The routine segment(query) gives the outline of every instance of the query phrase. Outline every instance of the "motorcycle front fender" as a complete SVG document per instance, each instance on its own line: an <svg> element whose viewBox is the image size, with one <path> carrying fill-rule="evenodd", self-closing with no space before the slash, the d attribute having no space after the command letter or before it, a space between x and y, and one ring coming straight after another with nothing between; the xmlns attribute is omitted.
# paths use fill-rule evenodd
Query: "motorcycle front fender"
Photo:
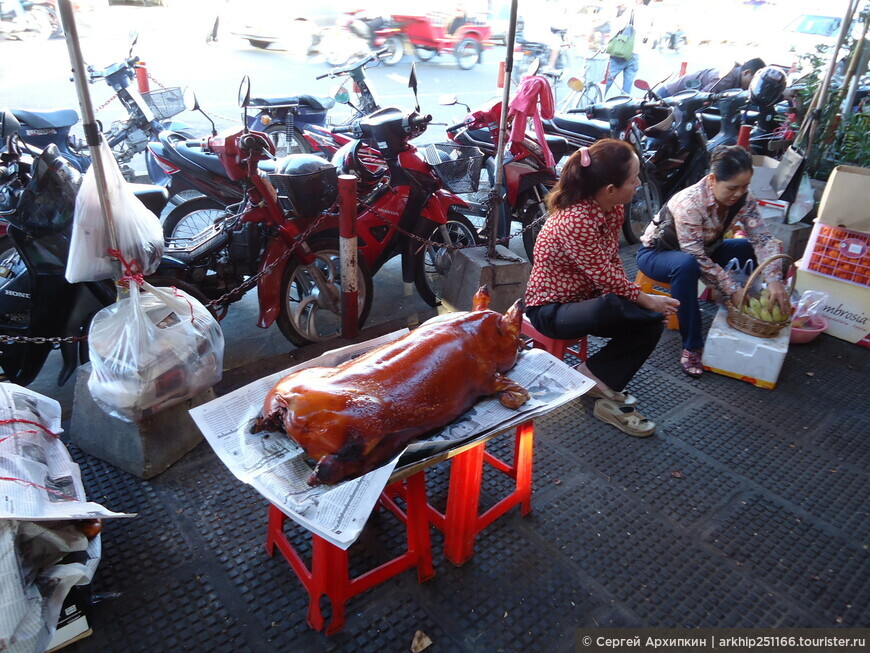
<svg viewBox="0 0 870 653"><path fill-rule="evenodd" d="M287 250L288 246L280 237L275 237L269 241L262 256L259 268L259 272L273 264L275 265L271 272L263 275L258 279L257 288L259 307L260 311L257 326L264 329L272 325L279 315L281 306L281 290L284 274L291 257L287 257L283 260L278 262Z"/></svg>
<svg viewBox="0 0 870 653"><path fill-rule="evenodd" d="M462 198L455 194L444 189L440 189L434 193L429 199L421 213L422 217L442 225L446 223L449 209L454 206L468 208L469 206Z"/></svg>

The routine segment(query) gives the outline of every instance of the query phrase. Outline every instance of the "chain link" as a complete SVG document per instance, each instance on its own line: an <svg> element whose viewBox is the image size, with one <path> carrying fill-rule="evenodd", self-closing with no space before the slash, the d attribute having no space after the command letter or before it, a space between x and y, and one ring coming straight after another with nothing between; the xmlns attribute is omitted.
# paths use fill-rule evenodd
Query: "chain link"
<svg viewBox="0 0 870 653"><path fill-rule="evenodd" d="M47 344L56 344L72 342L84 341L88 339L88 335L64 337L43 337L35 336L33 337L0 335L0 343L5 343L9 344L20 343Z"/></svg>
<svg viewBox="0 0 870 653"><path fill-rule="evenodd" d="M307 242L308 238L327 217L336 215L332 208L319 217L303 232L299 236L294 238L294 243L277 259L262 270L245 280L238 286L230 290L223 295L207 303L205 308L213 308L221 311L218 320L220 321L226 315L227 309L230 304L240 300L247 291L256 285L259 279L271 273L276 267L287 259L302 243Z"/></svg>

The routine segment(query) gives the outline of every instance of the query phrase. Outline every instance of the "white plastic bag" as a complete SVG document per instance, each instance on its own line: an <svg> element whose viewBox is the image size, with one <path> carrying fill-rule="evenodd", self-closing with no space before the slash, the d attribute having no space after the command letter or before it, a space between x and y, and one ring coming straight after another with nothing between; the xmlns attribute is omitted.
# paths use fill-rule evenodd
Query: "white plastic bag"
<svg viewBox="0 0 870 653"><path fill-rule="evenodd" d="M118 248L124 261L133 267L133 271L147 276L156 270L163 255L164 247L163 233L159 219L136 197L122 173L106 141L102 138L99 153L106 175L106 200L110 206ZM91 166L85 175L77 195L71 241L65 276L70 283L109 279L121 269L117 261L109 252L111 247L107 224L101 209L94 166Z"/></svg>
<svg viewBox="0 0 870 653"><path fill-rule="evenodd" d="M181 290L156 288L146 283L130 283L130 296L99 311L93 319L89 335L89 344L92 373L87 384L96 403L110 415L128 421L135 421L194 396L221 380L223 365L224 340L220 325L201 303Z"/></svg>
<svg viewBox="0 0 870 653"><path fill-rule="evenodd" d="M821 314L826 305L829 298L829 294L822 291L806 290L797 301L792 299L793 314L792 319L792 325L798 328L802 328L814 317Z"/></svg>
<svg viewBox="0 0 870 653"><path fill-rule="evenodd" d="M747 259L741 268L739 259L735 257L730 260L726 265L724 269L729 273L736 283L744 288L754 270L754 263L752 259ZM760 281L756 281L753 289L749 290L750 294L756 294L760 289Z"/></svg>

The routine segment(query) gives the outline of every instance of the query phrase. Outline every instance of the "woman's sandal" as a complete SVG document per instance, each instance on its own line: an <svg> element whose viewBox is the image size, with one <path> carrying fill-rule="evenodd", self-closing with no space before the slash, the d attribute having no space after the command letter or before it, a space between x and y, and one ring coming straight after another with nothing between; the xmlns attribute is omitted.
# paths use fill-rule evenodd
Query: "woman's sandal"
<svg viewBox="0 0 870 653"><path fill-rule="evenodd" d="M637 437L647 437L654 434L656 427L655 423L645 418L631 406L623 405L607 399L599 399L595 404L593 415L600 420L614 426L627 434Z"/></svg>
<svg viewBox="0 0 870 653"><path fill-rule="evenodd" d="M598 399L608 399L617 403L629 406L635 406L638 402L637 398L627 393L623 393L608 389L601 389L596 385L586 392L588 396Z"/></svg>
<svg viewBox="0 0 870 653"><path fill-rule="evenodd" d="M680 367L684 373L694 378L700 377L704 372L701 360L702 352L685 349L682 352L680 360Z"/></svg>

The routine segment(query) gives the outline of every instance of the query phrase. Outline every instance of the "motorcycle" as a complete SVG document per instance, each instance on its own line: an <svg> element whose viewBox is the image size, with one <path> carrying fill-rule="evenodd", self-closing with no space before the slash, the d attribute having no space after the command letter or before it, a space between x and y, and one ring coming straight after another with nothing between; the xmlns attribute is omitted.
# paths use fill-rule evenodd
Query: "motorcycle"
<svg viewBox="0 0 870 653"><path fill-rule="evenodd" d="M402 278L407 283L414 283L422 299L434 307L440 302L456 246L480 245L481 240L471 222L460 210L468 208L468 204L448 188L451 181L461 181L451 174L458 169L467 171L468 160L447 156L434 144L418 149L409 141L425 132L432 115L420 115L418 102L417 110L407 113L395 108L384 108L345 127L337 127L334 131L352 134L355 139L342 147L332 159L340 173L354 174L359 178L357 228L360 256L375 274L393 256L401 256ZM369 148L379 151L382 165L368 156ZM416 76L413 63L410 85L417 96Z"/></svg>
<svg viewBox="0 0 870 653"><path fill-rule="evenodd" d="M412 46L415 54L420 61L427 62L439 54L453 54L461 70L469 70L482 61L482 53L484 49L491 46L490 36L491 26L477 23L463 15L458 17L449 25L434 23L431 17L422 15L404 15L392 14L390 24L377 31L375 37L376 46L385 48L387 52L383 60L386 65L397 65L404 56L406 40Z"/></svg>
<svg viewBox="0 0 870 653"><path fill-rule="evenodd" d="M507 237L509 230L509 221L514 220L521 224L524 248L529 261L533 261L533 246L543 218L547 213L544 198L555 183L558 176L555 168L546 164L541 147L534 139L527 135L525 141L514 145L511 155L504 161L504 192L503 201L506 208L500 218L498 233L500 238ZM490 187L495 180L495 160L499 133L498 129L502 106L501 101L492 101L483 107L470 113L463 122L448 127L446 131L451 140L462 146L478 148L484 155L483 169L486 169ZM569 149L565 139L556 136L547 136L547 145L557 163ZM469 202L469 209L462 209L463 213L482 217L488 214L487 202ZM444 98L444 104L456 104L455 97Z"/></svg>
<svg viewBox="0 0 870 653"><path fill-rule="evenodd" d="M59 386L67 382L79 364L88 360L87 334L91 319L97 311L115 301L116 289L112 280L69 284L64 277L69 250L76 196L81 179L79 172L52 144L34 155L18 139L19 123L11 111L4 109L0 111L0 138L6 146L0 155L0 216L8 226L7 240L0 248L0 365L3 379L22 385L30 384L38 375L52 349L60 348L63 362L57 381ZM154 214L159 215L168 200L165 189L156 186L134 185L134 193ZM156 277L149 280L156 285L167 285L163 279ZM181 286L185 290L199 297L195 290Z"/></svg>
<svg viewBox="0 0 870 653"><path fill-rule="evenodd" d="M36 2L22 1L18 10L16 3L8 2L0 2L0 35L20 40L47 40L56 34L56 27L60 24L54 7L49 2Z"/></svg>
<svg viewBox="0 0 870 653"><path fill-rule="evenodd" d="M341 329L340 295L342 282L339 265L338 214L333 210L337 197L336 169L332 164L312 154L291 154L276 160L266 181L258 165L274 157L276 147L266 133L251 131L246 128L185 142L185 153L201 150L192 160L204 169L244 190L244 195L237 204L217 208L200 197L184 201L164 219L165 261L156 274L182 280L198 288L209 300L209 305L225 311L256 284L260 309L258 327L267 328L276 322L283 335L297 347L338 336ZM365 260L361 256L358 262L359 321L362 326L370 310L373 296L372 275ZM240 104L246 111L250 103L250 82L246 76L240 88Z"/></svg>
<svg viewBox="0 0 870 653"><path fill-rule="evenodd" d="M351 101L350 94L343 82L334 92L332 98L301 95L279 98L254 98L249 108L260 110L247 118L250 130L267 132L275 144L277 156L302 152L320 151L318 138L313 136L306 137L305 132L313 132L326 141L327 145L334 140L325 127L327 123L327 113L337 102L349 105L354 113L343 123L349 123L380 108L365 74L366 65L379 60L378 53L370 53L358 60L317 76L317 80L328 78L346 78L351 81L357 96L355 102Z"/></svg>
<svg viewBox="0 0 870 653"><path fill-rule="evenodd" d="M368 55L375 47L375 37L378 31L386 27L388 23L383 16L371 13L361 8L344 12L337 17L335 25L328 27L323 31L318 47L319 51L323 54L328 65L333 66L340 66L344 65L356 57L362 57Z"/></svg>
<svg viewBox="0 0 870 653"><path fill-rule="evenodd" d="M152 158L146 146L149 140L156 140L159 133L166 128L184 132L188 126L170 119L184 110L182 94L178 88L156 90L142 94L135 87L136 69L142 66L137 57L131 54L139 38L135 33L132 37L128 57L99 71L88 65L89 84L103 79L116 93L127 114L127 118L114 122L103 135L112 149L126 179L133 182L137 176L129 164L136 155L144 153L147 172L152 182L165 187L169 186L170 178ZM84 143L71 137L69 129L79 121L76 110L64 110L45 112L14 110L15 114L21 124L21 136L26 143L40 149L52 143L82 172L89 168L90 162ZM182 187L169 188L171 197L189 189Z"/></svg>

